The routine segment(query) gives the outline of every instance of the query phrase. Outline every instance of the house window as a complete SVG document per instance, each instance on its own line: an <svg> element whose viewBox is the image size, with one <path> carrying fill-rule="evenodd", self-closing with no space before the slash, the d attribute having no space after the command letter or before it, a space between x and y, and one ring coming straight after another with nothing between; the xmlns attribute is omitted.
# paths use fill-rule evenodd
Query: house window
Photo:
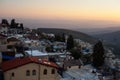
<svg viewBox="0 0 120 80"><path fill-rule="evenodd" d="M51 74L55 74L55 69L52 69L51 72Z"/></svg>
<svg viewBox="0 0 120 80"><path fill-rule="evenodd" d="M26 72L26 76L30 76L30 71L28 69Z"/></svg>
<svg viewBox="0 0 120 80"><path fill-rule="evenodd" d="M46 75L47 75L47 69L44 69L44 70L43 74Z"/></svg>
<svg viewBox="0 0 120 80"><path fill-rule="evenodd" d="M32 75L36 75L36 70L33 70L32 73Z"/></svg>
<svg viewBox="0 0 120 80"><path fill-rule="evenodd" d="M68 67L71 68L71 66Z"/></svg>
<svg viewBox="0 0 120 80"><path fill-rule="evenodd" d="M10 75L13 77L14 77L14 72Z"/></svg>

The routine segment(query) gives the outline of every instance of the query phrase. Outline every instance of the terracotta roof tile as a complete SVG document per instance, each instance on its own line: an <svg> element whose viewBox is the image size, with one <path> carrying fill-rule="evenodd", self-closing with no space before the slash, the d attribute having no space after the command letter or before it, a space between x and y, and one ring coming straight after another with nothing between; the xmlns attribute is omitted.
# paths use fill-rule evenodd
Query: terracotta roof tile
<svg viewBox="0 0 120 80"><path fill-rule="evenodd" d="M28 64L29 63L33 63L40 64L52 67L57 68L59 67L55 64L56 63L50 62L46 60L39 59L35 57L26 57L24 58L18 58L4 62L2 64L2 69L3 71L7 71L21 66L24 65Z"/></svg>
<svg viewBox="0 0 120 80"><path fill-rule="evenodd" d="M5 35L0 33L0 37L8 37Z"/></svg>
<svg viewBox="0 0 120 80"><path fill-rule="evenodd" d="M20 41L20 40L14 37L9 38L7 40L8 42L13 41Z"/></svg>

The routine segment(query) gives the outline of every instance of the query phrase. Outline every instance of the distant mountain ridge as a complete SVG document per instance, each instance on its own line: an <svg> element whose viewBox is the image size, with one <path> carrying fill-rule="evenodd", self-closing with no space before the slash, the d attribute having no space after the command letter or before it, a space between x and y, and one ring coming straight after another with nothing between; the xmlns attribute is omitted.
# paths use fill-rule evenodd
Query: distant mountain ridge
<svg viewBox="0 0 120 80"><path fill-rule="evenodd" d="M96 37L105 41L106 42L108 42L113 45L112 46L114 49L115 54L116 54L120 55L120 31L116 31L114 32L103 34L96 35L93 37Z"/></svg>
<svg viewBox="0 0 120 80"><path fill-rule="evenodd" d="M71 35L75 38L80 39L87 42L94 44L98 41L97 39L84 33L72 30L64 29L50 28L38 28L37 30L40 32L50 33L57 34L63 33L66 34Z"/></svg>
<svg viewBox="0 0 120 80"><path fill-rule="evenodd" d="M114 44L120 44L120 31L115 31L117 32L113 32L104 34L94 35L97 37L110 42Z"/></svg>
<svg viewBox="0 0 120 80"><path fill-rule="evenodd" d="M119 30L120 30L120 27L109 27L105 28L83 28L79 29L81 28L78 29L74 29L74 30L82 32L93 36L94 35L98 35L110 33L115 32Z"/></svg>
<svg viewBox="0 0 120 80"><path fill-rule="evenodd" d="M97 35L93 37L88 35L88 34L85 34L85 33L79 32L80 31L68 30L68 29L57 29L57 28L39 28L37 29L39 32L45 32L45 33L62 34L62 33L68 34L68 35L70 34L73 35L74 38L80 39L84 41L94 44L99 40L100 37ZM113 43L106 40L105 42L103 43L105 47L106 46L106 47L111 47L115 49L115 52L114 53L119 55L119 50L120 50L120 48L114 44L112 44ZM103 35L101 35L101 38ZM112 35L113 33L111 33ZM106 35L107 35L107 34ZM97 37L96 36L97 36ZM96 37L96 38L95 37Z"/></svg>

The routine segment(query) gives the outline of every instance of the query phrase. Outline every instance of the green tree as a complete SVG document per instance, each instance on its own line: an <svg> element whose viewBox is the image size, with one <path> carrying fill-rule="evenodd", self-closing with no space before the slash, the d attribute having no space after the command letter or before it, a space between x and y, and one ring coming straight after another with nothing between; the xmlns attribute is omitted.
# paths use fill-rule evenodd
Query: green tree
<svg viewBox="0 0 120 80"><path fill-rule="evenodd" d="M68 39L67 40L67 50L69 50L73 48L74 48L74 40L72 36L73 35L69 35Z"/></svg>
<svg viewBox="0 0 120 80"><path fill-rule="evenodd" d="M63 32L62 37L62 42L65 42L65 34Z"/></svg>
<svg viewBox="0 0 120 80"><path fill-rule="evenodd" d="M55 41L61 41L62 39L61 35L59 34L55 34Z"/></svg>
<svg viewBox="0 0 120 80"><path fill-rule="evenodd" d="M13 28L17 27L15 26L19 24L16 24L15 19L12 19L11 22L10 26Z"/></svg>
<svg viewBox="0 0 120 80"><path fill-rule="evenodd" d="M101 41L100 41L94 45L93 52L93 56L92 54L93 60L93 66L98 67L102 66L104 63L104 49Z"/></svg>
<svg viewBox="0 0 120 80"><path fill-rule="evenodd" d="M55 34L55 39L53 40L58 41L65 42L65 34L63 33L59 34Z"/></svg>
<svg viewBox="0 0 120 80"><path fill-rule="evenodd" d="M47 52L53 52L53 46L47 46L46 49Z"/></svg>
<svg viewBox="0 0 120 80"><path fill-rule="evenodd" d="M73 56L75 60L76 58L76 60L80 58L82 54L81 55L81 50L78 48L74 49L74 48L70 50L72 58Z"/></svg>
<svg viewBox="0 0 120 80"><path fill-rule="evenodd" d="M0 23L5 24L8 26L9 24L7 20L8 19L2 19L2 22Z"/></svg>
<svg viewBox="0 0 120 80"><path fill-rule="evenodd" d="M20 23L20 27L23 31L24 30L23 23Z"/></svg>

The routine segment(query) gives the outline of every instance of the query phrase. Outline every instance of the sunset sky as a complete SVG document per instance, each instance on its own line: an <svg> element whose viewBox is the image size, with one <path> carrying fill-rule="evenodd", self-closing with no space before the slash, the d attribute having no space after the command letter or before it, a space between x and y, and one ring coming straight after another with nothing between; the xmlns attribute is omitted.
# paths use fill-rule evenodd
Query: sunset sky
<svg viewBox="0 0 120 80"><path fill-rule="evenodd" d="M0 0L0 17L4 18L5 17L19 18L34 19L55 19L72 20L92 20L109 21L120 22L120 0Z"/></svg>

